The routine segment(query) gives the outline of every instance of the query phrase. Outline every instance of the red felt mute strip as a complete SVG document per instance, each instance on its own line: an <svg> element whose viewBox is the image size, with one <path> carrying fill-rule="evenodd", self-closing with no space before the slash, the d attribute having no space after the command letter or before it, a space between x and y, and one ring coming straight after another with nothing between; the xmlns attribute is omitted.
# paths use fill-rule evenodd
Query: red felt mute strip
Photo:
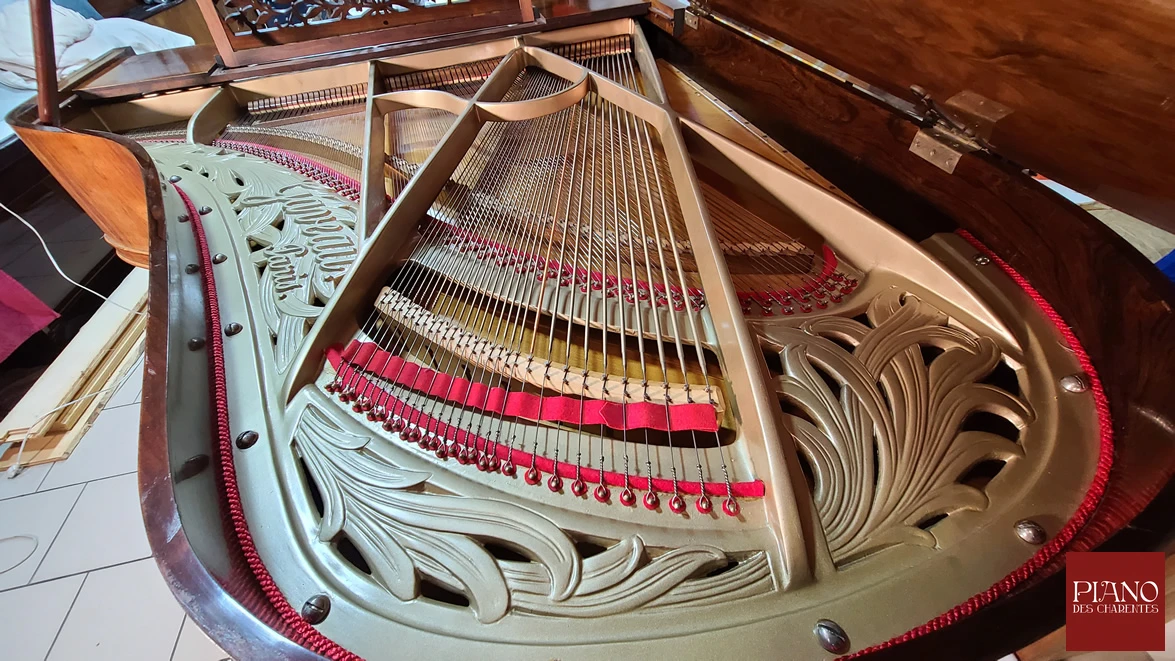
<svg viewBox="0 0 1175 661"><path fill-rule="evenodd" d="M546 396L494 387L445 374L393 355L373 343L354 340L339 352L340 358L358 371L380 377L398 385L459 405L505 416L570 424L601 425L617 430L652 429L663 431L689 431L716 432L719 426L714 405L703 403L669 404L646 402L621 402L562 396Z"/></svg>
<svg viewBox="0 0 1175 661"><path fill-rule="evenodd" d="M385 407L389 417L398 417L443 439L497 458L503 461L508 459L518 466L533 466L543 473L553 473L567 479L581 479L588 483L602 483L609 486L674 494L699 495L704 491L708 495L721 497L730 495L739 498L760 498L765 494L765 484L759 480L731 483L729 494L725 482L678 481L605 471L537 455L494 442L453 425L449 425L406 404L370 381L344 360L340 348L336 346L327 350L327 362L336 369L340 379L359 395L368 397Z"/></svg>

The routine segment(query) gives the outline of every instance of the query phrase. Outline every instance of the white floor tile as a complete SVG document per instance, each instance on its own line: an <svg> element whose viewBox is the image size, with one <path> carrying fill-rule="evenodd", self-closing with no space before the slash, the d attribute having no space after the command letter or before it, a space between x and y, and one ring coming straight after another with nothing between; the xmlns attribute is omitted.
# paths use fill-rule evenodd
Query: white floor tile
<svg viewBox="0 0 1175 661"><path fill-rule="evenodd" d="M184 617L182 610L163 580L152 558L92 572L87 577L48 657L48 661L166 661L170 656L178 637Z"/></svg>
<svg viewBox="0 0 1175 661"><path fill-rule="evenodd" d="M56 490L33 494L0 501L0 541L0 557L0 589L7 589L28 584L42 561L82 491L82 486L78 485Z"/></svg>
<svg viewBox="0 0 1175 661"><path fill-rule="evenodd" d="M140 406L125 406L103 411L90 429L83 437L68 459L55 463L41 486L41 490L100 479L137 470L139 417Z"/></svg>
<svg viewBox="0 0 1175 661"><path fill-rule="evenodd" d="M143 373L143 364L141 358L123 378L121 385L114 393L106 403L105 408L109 409L135 403L142 389Z"/></svg>
<svg viewBox="0 0 1175 661"><path fill-rule="evenodd" d="M138 494L137 475L129 474L86 484L81 495L35 575L37 581L96 569L147 557L151 555L142 518Z"/></svg>
<svg viewBox="0 0 1175 661"><path fill-rule="evenodd" d="M36 491L51 468L51 464L42 464L40 465L26 468L16 477L9 479L7 472L0 471L0 500L25 495Z"/></svg>
<svg viewBox="0 0 1175 661"><path fill-rule="evenodd" d="M199 627L189 618L185 618L183 626L174 652L171 661L221 661L230 657L207 637Z"/></svg>
<svg viewBox="0 0 1175 661"><path fill-rule="evenodd" d="M76 597L85 577L78 575L16 589L0 593L0 621L6 634L2 643L3 657L6 661L44 661Z"/></svg>

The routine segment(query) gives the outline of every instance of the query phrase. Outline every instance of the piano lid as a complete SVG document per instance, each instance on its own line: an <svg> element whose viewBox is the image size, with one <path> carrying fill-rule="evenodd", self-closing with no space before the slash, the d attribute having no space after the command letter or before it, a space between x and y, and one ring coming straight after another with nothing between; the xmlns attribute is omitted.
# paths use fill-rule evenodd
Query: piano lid
<svg viewBox="0 0 1175 661"><path fill-rule="evenodd" d="M737 0L710 0L709 10L783 41L910 102L919 102L910 86L923 87L940 106L964 92L964 105L981 97L1011 110L992 125L989 143L1003 155L1104 202L1169 229L1175 228L1175 173L1170 150L1175 143L1175 42L1170 36L1175 23L1175 5L1147 0L1087 0L1083 2L995 0L964 4L942 0L870 0L863 2L830 2L823 0L748 3Z"/></svg>

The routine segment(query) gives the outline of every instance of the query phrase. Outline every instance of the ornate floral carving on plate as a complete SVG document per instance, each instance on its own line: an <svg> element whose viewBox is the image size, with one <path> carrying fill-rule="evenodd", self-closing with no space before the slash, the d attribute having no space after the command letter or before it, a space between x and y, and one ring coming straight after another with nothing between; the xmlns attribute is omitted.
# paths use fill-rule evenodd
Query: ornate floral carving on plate
<svg viewBox="0 0 1175 661"><path fill-rule="evenodd" d="M771 328L767 343L778 351L783 373L776 380L779 395L801 410L806 417L790 416L795 437L812 470L814 499L833 558L841 564L900 543L935 547L935 536L918 525L963 510L983 510L990 504L984 491L959 481L975 465L987 460L1007 461L1024 454L1020 444L994 432L964 429L967 418L977 411L995 414L1021 430L1034 418L1030 408L1017 396L983 381L1004 358L994 341L949 324L943 312L896 288L874 298L867 310L868 323L841 317L824 317L803 323L797 328ZM942 352L927 361L922 348L933 347Z"/></svg>
<svg viewBox="0 0 1175 661"><path fill-rule="evenodd" d="M466 596L477 619L484 623L497 621L512 611L560 617L600 617L638 610L699 606L768 592L774 589L765 553L758 552L738 560L735 567L711 577L706 573L726 566L733 561L717 547L698 545L666 550L647 549L639 536L630 536L589 557L583 557L571 537L551 521L529 509L507 502L441 493L425 488L432 474L402 468L365 449L372 439L343 431L313 406L302 412L293 440L322 496L323 512L318 539L329 543L345 533L371 568L371 578L393 598L407 602L420 596L420 580L427 579ZM499 559L485 545L500 545L528 558L530 562Z"/></svg>
<svg viewBox="0 0 1175 661"><path fill-rule="evenodd" d="M146 148L156 161L205 176L233 206L240 229L252 252L250 258L258 270L260 310L274 342L277 371L286 371L314 320L318 316L358 254L358 241L354 230L358 206L327 187L257 157L221 148L182 143L146 144Z"/></svg>

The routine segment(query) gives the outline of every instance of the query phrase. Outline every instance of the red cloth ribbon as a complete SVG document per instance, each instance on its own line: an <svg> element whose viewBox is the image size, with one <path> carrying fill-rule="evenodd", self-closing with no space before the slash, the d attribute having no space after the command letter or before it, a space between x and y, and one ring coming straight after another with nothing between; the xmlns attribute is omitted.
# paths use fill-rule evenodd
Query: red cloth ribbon
<svg viewBox="0 0 1175 661"><path fill-rule="evenodd" d="M340 358L363 373L376 375L394 383L451 403L511 417L564 423L574 425L602 425L619 430L648 428L663 431L688 431L716 432L719 427L714 405L704 403L670 404L647 402L620 402L563 396L547 396L495 387L438 372L380 349L373 343L355 340L339 352Z"/></svg>
<svg viewBox="0 0 1175 661"><path fill-rule="evenodd" d="M0 361L4 360L30 337L56 319L58 314L25 288L20 283L4 272L0 270Z"/></svg>
<svg viewBox="0 0 1175 661"><path fill-rule="evenodd" d="M337 371L340 378L360 395L371 398L379 405L384 406L389 416L397 416L412 424L444 439L495 457L503 461L508 459L521 468L533 466L543 473L554 473L566 479L581 479L588 483L600 483L615 487L627 486L636 490L699 495L704 492L712 496L723 497L728 495L726 482L673 481L669 479L640 476L600 470L587 465L577 466L572 462L558 461L488 440L469 431L446 423L407 405L367 379L344 359L340 346L327 349L327 360ZM765 484L759 480L744 482L731 482L729 495L741 498L756 498L765 496Z"/></svg>

